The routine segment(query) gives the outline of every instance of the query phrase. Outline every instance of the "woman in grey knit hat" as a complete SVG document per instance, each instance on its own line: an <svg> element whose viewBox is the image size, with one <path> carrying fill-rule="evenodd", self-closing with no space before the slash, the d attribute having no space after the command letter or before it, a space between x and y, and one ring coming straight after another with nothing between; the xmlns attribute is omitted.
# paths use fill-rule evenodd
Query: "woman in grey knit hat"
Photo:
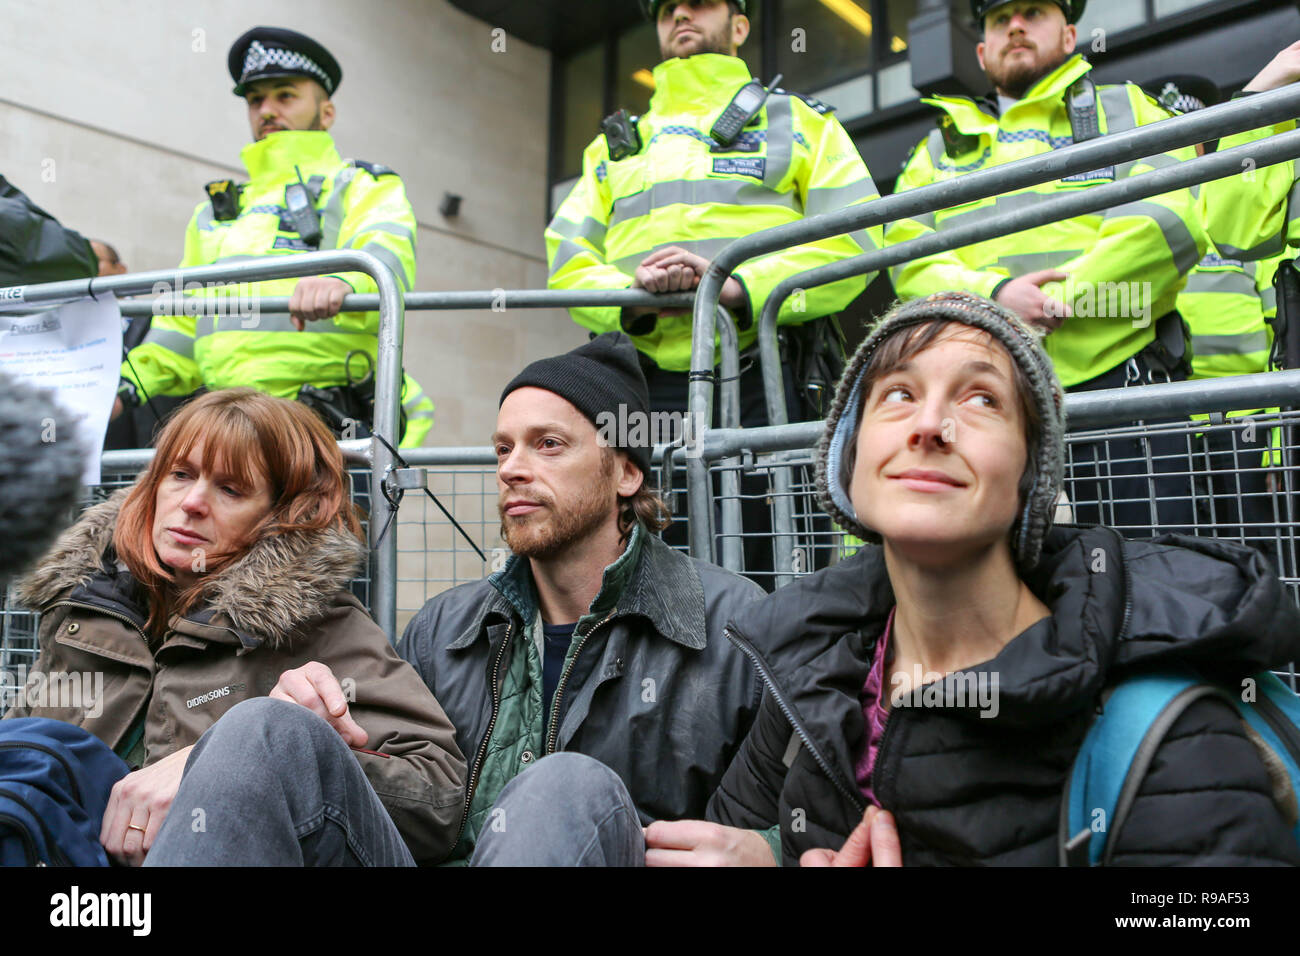
<svg viewBox="0 0 1300 956"><path fill-rule="evenodd" d="M1061 794L1105 687L1140 668L1194 666L1207 678L1240 686L1241 677L1300 657L1300 614L1260 555L1230 542L1171 536L1155 541L1128 541L1109 528L1051 527L1063 473L1065 425L1061 389L1036 335L1002 306L968 293L944 292L901 305L884 318L858 350L839 385L817 458L821 503L846 531L871 543L835 566L798 580L742 611L726 632L762 674L768 691L753 728L709 806L710 821L754 830L780 826L783 862L936 865L1055 865L1060 859ZM1206 696L1184 710L1160 745L1122 830L1106 837L1109 862L1132 865L1300 863L1275 781L1231 704Z"/></svg>

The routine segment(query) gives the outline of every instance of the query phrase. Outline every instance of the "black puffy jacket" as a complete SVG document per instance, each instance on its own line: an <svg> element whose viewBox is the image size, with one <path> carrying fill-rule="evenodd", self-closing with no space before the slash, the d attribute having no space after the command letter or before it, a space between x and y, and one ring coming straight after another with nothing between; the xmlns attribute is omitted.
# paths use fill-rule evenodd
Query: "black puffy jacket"
<svg viewBox="0 0 1300 956"><path fill-rule="evenodd" d="M0 286L40 283L61 280L94 277L98 271L98 260L88 241L78 233L63 226L0 175Z"/></svg>
<svg viewBox="0 0 1300 956"><path fill-rule="evenodd" d="M904 865L1056 865L1058 820L1064 783L1106 684L1137 667L1191 664L1209 679L1240 685L1242 676L1300 658L1300 615L1266 561L1256 551L1218 540L1170 536L1151 541L1127 541L1106 528L1057 528L1046 539L1042 561L1025 581L1053 613L1010 641L995 658L968 670L999 678L997 716L983 718L975 700L960 708L950 685L948 707L893 706L871 778L876 797L898 820ZM780 822L784 863L814 847L839 849L866 807L855 781L855 764L865 745L865 721L859 699L878 639L894 601L880 547L868 546L852 558L782 589L741 613L726 633L752 658L768 689L754 726L709 805L709 820L754 829ZM1230 704L1203 697L1179 718L1160 747L1114 850L1116 865L1203 865L1300 864L1300 854L1274 794L1285 798L1286 781L1273 780Z"/></svg>

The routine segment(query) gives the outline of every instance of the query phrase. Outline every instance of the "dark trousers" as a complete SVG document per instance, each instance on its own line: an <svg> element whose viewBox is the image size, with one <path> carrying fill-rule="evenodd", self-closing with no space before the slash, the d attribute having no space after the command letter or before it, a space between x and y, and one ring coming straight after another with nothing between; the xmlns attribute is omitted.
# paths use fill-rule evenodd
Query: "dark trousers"
<svg viewBox="0 0 1300 956"><path fill-rule="evenodd" d="M1075 521L1080 524L1100 524L1116 528L1128 537L1146 537L1164 533L1194 534L1195 517L1195 486L1192 474L1191 434L1182 431L1167 435L1157 433L1070 443L1067 447L1066 490L1073 506ZM1165 381L1163 370L1154 370L1141 353L1096 378L1067 389L1073 393ZM1158 418L1134 424L1146 425L1185 422L1183 418ZM1176 371L1168 379L1180 382L1186 375Z"/></svg>
<svg viewBox="0 0 1300 956"><path fill-rule="evenodd" d="M773 587L772 518L767 474L742 474L740 485L745 574L770 591ZM688 373L663 370L642 357L647 380L651 412L687 413ZM742 357L739 384L741 427L759 427L769 424L758 356ZM794 384L790 365L783 363L783 377L787 415L791 423L805 418ZM689 519L685 489L684 461L679 453L674 462L675 516ZM685 549L689 543L686 523L678 520L663 532L663 539L672 546ZM720 427L720 390L715 390L712 426ZM713 490L715 497L721 494L720 482L715 474ZM720 509L715 505L714 528L720 528Z"/></svg>

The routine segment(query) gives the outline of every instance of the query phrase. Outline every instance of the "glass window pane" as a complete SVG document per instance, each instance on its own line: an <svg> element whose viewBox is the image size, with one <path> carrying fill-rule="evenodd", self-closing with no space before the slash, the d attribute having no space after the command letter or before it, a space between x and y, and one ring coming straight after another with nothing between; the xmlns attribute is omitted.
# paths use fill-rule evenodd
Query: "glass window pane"
<svg viewBox="0 0 1300 956"><path fill-rule="evenodd" d="M616 107L626 109L635 115L645 113L654 87L651 72L660 59L657 31L653 23L643 22L618 37L617 47L615 103Z"/></svg>
<svg viewBox="0 0 1300 956"><path fill-rule="evenodd" d="M1155 0L1154 9L1155 17L1159 18L1173 15L1192 8L1206 4L1212 0Z"/></svg>
<svg viewBox="0 0 1300 956"><path fill-rule="evenodd" d="M916 15L916 0L887 0L886 11L887 25L889 32L889 48L892 53L902 53L907 50L909 39L908 27L910 19Z"/></svg>
<svg viewBox="0 0 1300 956"><path fill-rule="evenodd" d="M582 154L586 147L599 132L599 126L603 116L603 79L604 47L597 45L570 58L562 67L564 99L561 122L562 136L559 176L571 176L581 172Z"/></svg>
<svg viewBox="0 0 1300 956"><path fill-rule="evenodd" d="M874 26L869 10L871 0L783 0L777 34L778 52L777 57L778 69L784 76L783 85L786 89L809 93L872 68L871 37Z"/></svg>
<svg viewBox="0 0 1300 956"><path fill-rule="evenodd" d="M1083 46L1090 44L1094 30L1101 29L1108 35L1138 26L1146 22L1146 4L1140 0L1091 0L1087 4L1084 15L1078 25L1079 44Z"/></svg>

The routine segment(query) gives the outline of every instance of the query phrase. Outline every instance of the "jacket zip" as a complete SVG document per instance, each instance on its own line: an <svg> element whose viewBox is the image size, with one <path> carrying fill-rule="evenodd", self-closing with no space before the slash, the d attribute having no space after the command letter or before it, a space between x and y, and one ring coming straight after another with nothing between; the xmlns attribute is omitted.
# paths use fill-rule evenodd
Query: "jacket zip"
<svg viewBox="0 0 1300 956"><path fill-rule="evenodd" d="M781 694L769 670L750 643L733 629L730 624L724 628L724 633L750 660L767 686L782 713L831 783L861 811L865 811L866 804L860 792L856 794L844 785L841 779L833 770L829 762L814 745L810 736Z"/></svg>
<svg viewBox="0 0 1300 956"><path fill-rule="evenodd" d="M83 803L78 783L70 765L63 757L52 748L35 742L25 741L6 741L0 743L0 749L16 749L23 748L37 750L45 753L56 760L64 769L69 782L71 793L77 804Z"/></svg>
<svg viewBox="0 0 1300 956"><path fill-rule="evenodd" d="M475 758L466 791L466 795L460 824L458 831L457 844L462 839L467 822L473 797L492 732L499 713L500 699L499 671L506 650L510 643L514 625L513 620L508 623L506 633L493 664L492 683L492 707L488 726Z"/></svg>
<svg viewBox="0 0 1300 956"><path fill-rule="evenodd" d="M1117 637L1117 641L1123 641L1126 637L1131 621L1132 610L1130 569L1124 557L1123 550L1124 538L1116 531L1110 529L1119 543L1118 553L1123 577L1124 591L1124 612L1120 631Z"/></svg>
<svg viewBox="0 0 1300 956"><path fill-rule="evenodd" d="M616 607L602 620L590 628L581 638L570 660L568 665L560 676L551 706L551 718L544 750L544 755L554 752L554 744L558 729L559 706L569 676L584 645L594 632L610 620L618 612Z"/></svg>

